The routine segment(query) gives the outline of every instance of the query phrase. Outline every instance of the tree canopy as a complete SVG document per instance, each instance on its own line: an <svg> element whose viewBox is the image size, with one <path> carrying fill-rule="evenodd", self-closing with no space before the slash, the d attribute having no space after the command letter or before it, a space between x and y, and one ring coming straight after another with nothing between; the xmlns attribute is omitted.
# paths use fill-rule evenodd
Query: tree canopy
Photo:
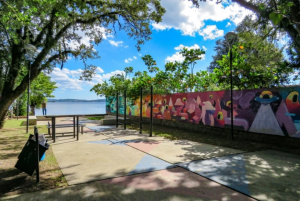
<svg viewBox="0 0 300 201"><path fill-rule="evenodd" d="M124 30L129 36L137 41L136 47L139 49L144 42L150 39L151 31L149 27L152 22L160 22L165 10L160 4L160 0L141 0L137 1L119 0L114 1L108 0L101 0L97 1L91 0L58 0L0 0L0 88L1 99L0 100L0 129L3 125L4 116L10 104L25 91L29 81L33 81L43 70L50 71L58 65L62 68L69 57L74 57L82 61L84 68L82 79L90 79L93 74L96 67L88 63L90 59L100 58L94 46L98 44L105 38L107 34L113 34L118 30ZM29 53L25 48L29 43L38 49L33 55L31 68L30 79L29 79L26 61ZM88 44L79 43L82 35L88 36L92 42ZM20 85L15 85L22 71L24 75L20 81Z"/></svg>
<svg viewBox="0 0 300 201"><path fill-rule="evenodd" d="M283 48L279 49L275 44L266 37L266 33L270 31L273 27L267 26L263 29L259 27L257 22L250 17L252 16L247 16L236 29L236 31L238 38L237 42L232 49L233 55L234 84L238 89L252 88L278 86L289 83L289 77L293 71L293 69L288 67L287 66L282 53ZM229 48L224 39L216 42L215 50L217 54L213 56L213 60L208 68L209 71L216 73L217 82L219 85L226 84L221 88L228 88L229 84L230 69L229 62Z"/></svg>
<svg viewBox="0 0 300 201"><path fill-rule="evenodd" d="M180 52L185 58L183 62L169 62L165 64L165 70L160 70L160 68L156 66L156 62L151 55L146 55L142 57L143 60L148 69L148 72L146 71L141 72L139 71L135 72L134 76L131 80L127 78L126 74L128 74L129 70L133 73L133 67L127 67L124 69L125 75L118 75L112 76L109 80L109 82L105 81L97 84L90 90L95 92L97 95L109 97L110 96L114 96L118 93L123 93L126 89L128 97L135 98L139 97L141 87L143 90L143 94L149 94L150 87L153 86L154 92L156 94L166 94L178 92L187 92L189 87L191 92L195 90L199 90L201 88L204 92L206 89L207 82L199 82L201 81L200 77L196 76L193 77L189 72L188 74L189 64L194 64L197 60L201 60L203 55L205 54L205 51L200 49L189 49L183 48ZM147 72L156 74L154 76L150 76ZM200 75L197 71L196 75Z"/></svg>
<svg viewBox="0 0 300 201"><path fill-rule="evenodd" d="M266 36L271 38L278 39L278 35L280 37L281 33L287 34L289 36L288 47L289 60L287 64L292 67L299 69L300 67L300 0L250 0L252 1L244 0L231 0L238 4L247 9L251 10L257 17L257 21L263 29L271 23L273 24L272 29L270 29ZM206 0L187 0L190 1L197 7L201 6L199 2L206 2ZM216 0L215 3L221 3L225 1L220 0Z"/></svg>

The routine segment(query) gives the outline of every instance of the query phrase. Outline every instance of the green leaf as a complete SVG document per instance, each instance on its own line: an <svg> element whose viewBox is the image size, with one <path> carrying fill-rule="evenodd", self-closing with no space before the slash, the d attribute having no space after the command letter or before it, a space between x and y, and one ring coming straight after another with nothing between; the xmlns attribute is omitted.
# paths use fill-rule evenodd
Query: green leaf
<svg viewBox="0 0 300 201"><path fill-rule="evenodd" d="M273 23L275 25L279 24L283 17L283 15L279 13L272 13L270 14L269 15L270 19Z"/></svg>

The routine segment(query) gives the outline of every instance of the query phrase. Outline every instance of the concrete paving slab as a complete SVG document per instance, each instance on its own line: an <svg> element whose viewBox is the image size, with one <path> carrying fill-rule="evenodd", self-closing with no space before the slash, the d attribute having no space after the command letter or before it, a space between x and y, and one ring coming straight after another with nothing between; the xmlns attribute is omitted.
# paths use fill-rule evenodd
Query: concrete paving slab
<svg viewBox="0 0 300 201"><path fill-rule="evenodd" d="M300 156L282 152L267 150L268 151L263 151L227 156L204 160L195 161L188 163L178 164L182 167L208 178L230 187L253 197L259 200L273 201L284 200L300 200Z"/></svg>
<svg viewBox="0 0 300 201"><path fill-rule="evenodd" d="M115 128L115 126L97 126L87 125L86 127L89 129L93 130L94 132L98 132L105 131L106 130Z"/></svg>
<svg viewBox="0 0 300 201"><path fill-rule="evenodd" d="M244 151L234 149L217 146L194 142L183 140L177 140L173 141L167 140L156 142L155 143L151 142L130 142L126 144L139 150L143 151L166 161L170 163L176 163L187 162L195 160L211 158L221 156L240 153Z"/></svg>
<svg viewBox="0 0 300 201"><path fill-rule="evenodd" d="M124 136L126 135L119 137L114 137L113 139L117 140L122 141L125 143L129 143L130 141L135 142L150 142L148 143L154 142L152 143L159 141L168 141L168 142L171 140L166 139L163 137L150 137L146 135L130 135L130 133L128 133L128 135ZM111 135L107 135L105 136L111 137Z"/></svg>
<svg viewBox="0 0 300 201"><path fill-rule="evenodd" d="M18 195L4 198L3 200L29 201L50 200L55 200L76 201L83 200L128 201L136 200L141 201L156 201L160 200L171 201L206 201L211 200L234 201L247 201L254 200L240 193L238 193L230 189L181 168L174 168L165 170L158 171L123 177L121 177L83 184L79 185L75 185L63 188Z"/></svg>
<svg viewBox="0 0 300 201"><path fill-rule="evenodd" d="M71 143L66 143L53 146L53 151L60 167L69 185L83 183L103 179L134 174L151 171L159 170L174 167L174 165L148 155L133 148L128 146L124 143L116 143L107 139L106 140Z"/></svg>

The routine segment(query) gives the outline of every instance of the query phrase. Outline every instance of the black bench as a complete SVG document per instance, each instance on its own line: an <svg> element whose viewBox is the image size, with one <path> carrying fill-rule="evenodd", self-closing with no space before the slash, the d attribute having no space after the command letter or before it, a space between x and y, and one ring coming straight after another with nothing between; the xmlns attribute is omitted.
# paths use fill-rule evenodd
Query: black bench
<svg viewBox="0 0 300 201"><path fill-rule="evenodd" d="M57 124L56 123L55 128L61 128L74 127L74 124ZM47 129L48 127L48 133L50 137L51 135L51 130L52 126L48 121ZM83 127L87 126L84 124L79 124L79 126L81 129L81 134L83 134ZM72 133L74 132L69 132ZM65 131L64 133L66 133ZM75 124L76 126L76 123Z"/></svg>

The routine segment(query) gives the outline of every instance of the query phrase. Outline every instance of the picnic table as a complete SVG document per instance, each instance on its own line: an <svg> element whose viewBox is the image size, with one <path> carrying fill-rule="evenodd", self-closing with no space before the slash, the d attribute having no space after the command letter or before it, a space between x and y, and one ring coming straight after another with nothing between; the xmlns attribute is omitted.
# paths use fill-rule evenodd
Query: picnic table
<svg viewBox="0 0 300 201"><path fill-rule="evenodd" d="M79 140L79 117L87 117L100 116L104 116L108 114L73 114L71 115L46 115L43 117L50 118L51 118L52 122L51 126L52 128L52 139L54 144L56 140L56 133L55 129L58 127L56 127L56 118L65 117L73 117L73 134L75 139L75 130L77 134L77 140ZM57 125L61 125L59 124L57 124Z"/></svg>

